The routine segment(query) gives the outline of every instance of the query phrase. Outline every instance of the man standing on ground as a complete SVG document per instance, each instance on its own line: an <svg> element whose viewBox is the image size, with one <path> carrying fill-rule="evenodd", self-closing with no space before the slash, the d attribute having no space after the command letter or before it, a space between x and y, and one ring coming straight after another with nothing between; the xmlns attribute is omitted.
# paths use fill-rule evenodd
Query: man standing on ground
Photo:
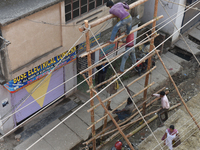
<svg viewBox="0 0 200 150"><path fill-rule="evenodd" d="M161 125L159 126L163 126L164 124L162 123L168 119L168 110L170 107L168 99L164 91L161 91L160 94L153 94L153 96L160 97L161 99L161 109L158 113L158 117L160 121ZM164 113L165 115L165 119L162 119L161 115Z"/></svg>
<svg viewBox="0 0 200 150"><path fill-rule="evenodd" d="M111 1L108 1L106 5L106 6L110 8L110 9L109 13L114 15L120 19L120 20L114 27L112 31L111 37L110 39L110 43L113 43L116 35L118 31L122 26L126 25L126 30L127 28L126 34L128 35L130 33L132 26L132 18L130 14L125 9L129 10L129 5L126 3L122 3L120 2L114 5L115 4Z"/></svg>
<svg viewBox="0 0 200 150"><path fill-rule="evenodd" d="M128 35L126 39L126 46L125 50L126 52L122 57L122 59L120 69L120 73L123 73L124 71L126 61L128 58L130 54L132 62L134 65L136 62L135 50L133 46L134 46L134 33L132 33Z"/></svg>

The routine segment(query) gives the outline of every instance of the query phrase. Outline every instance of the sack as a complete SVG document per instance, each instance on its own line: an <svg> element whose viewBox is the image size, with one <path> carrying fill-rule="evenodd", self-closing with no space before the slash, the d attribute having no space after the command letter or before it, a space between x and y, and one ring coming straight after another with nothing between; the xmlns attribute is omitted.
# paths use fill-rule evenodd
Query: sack
<svg viewBox="0 0 200 150"><path fill-rule="evenodd" d="M181 144L180 138L178 134L173 140L172 143L174 148L175 147L176 147Z"/></svg>
<svg viewBox="0 0 200 150"><path fill-rule="evenodd" d="M117 79L115 82L115 90L119 89L119 84Z"/></svg>

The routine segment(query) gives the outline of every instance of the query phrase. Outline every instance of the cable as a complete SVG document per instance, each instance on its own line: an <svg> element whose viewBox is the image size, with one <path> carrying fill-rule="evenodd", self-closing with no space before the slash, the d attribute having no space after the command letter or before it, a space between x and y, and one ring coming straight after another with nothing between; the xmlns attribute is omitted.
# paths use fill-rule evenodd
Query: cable
<svg viewBox="0 0 200 150"><path fill-rule="evenodd" d="M135 103L132 97L128 91L127 90L124 84L121 79L118 75L118 74L109 60L104 51L102 47L99 43L92 31L90 30L93 36L101 49L101 50L103 53L106 59L107 59L109 64L112 68L115 74L121 83L123 87L124 89L125 87L125 90L132 101L135 107L142 118L149 129L158 143L159 143L158 139L156 138L153 132L146 121L146 120L142 114L141 113L139 109ZM160 144L161 149L163 150L161 146Z"/></svg>
<svg viewBox="0 0 200 150"><path fill-rule="evenodd" d="M163 0L169 3L171 3L182 6L188 8L188 6L174 2L166 0ZM199 10L196 6L196 8L190 8L194 10L200 11L200 8Z"/></svg>
<svg viewBox="0 0 200 150"><path fill-rule="evenodd" d="M188 44L181 33L180 34L180 30L179 33L181 36L181 37L185 43L186 45L189 49L196 60L198 63L200 67L200 63L197 58ZM178 29L174 22L172 21L170 16L168 12L164 7L161 1L162 0L159 0L159 1L165 12L166 12L170 19L176 29Z"/></svg>
<svg viewBox="0 0 200 150"><path fill-rule="evenodd" d="M45 95L49 93L58 87L72 79L78 75L80 74L78 74L73 77L69 79L65 82L53 89L40 97L36 100L28 104L22 108L21 107L18 111L17 110L14 114L19 111L31 104L35 102L39 99ZM54 102L58 101L58 100L60 97L56 99L48 105L47 106L47 107L54 103ZM84 82L85 81L82 82L67 92L65 94L72 90ZM7 117L2 120L4 120L10 116L14 115L12 114ZM121 54L118 58L122 56L124 54ZM98 71L93 74L94 76L97 72L98 74ZM116 60L117 58L116 59L112 61L112 62ZM188 10L187 8L186 12ZM160 22L159 26L161 24ZM162 28L161 26L160 30ZM138 39L140 37L139 35ZM63 93L62 97L64 95ZM166 20L168 20L167 18ZM134 40L136 40L135 38Z"/></svg>
<svg viewBox="0 0 200 150"><path fill-rule="evenodd" d="M192 121L192 119L196 116L200 114L200 112L197 113L186 122L184 122L184 124L178 127L177 130L178 130L182 127L186 125L188 122ZM151 150L153 150L159 145L157 145ZM193 125L193 121L190 125L189 123L189 127L192 123ZM184 131L186 131L184 130L181 132L179 133L182 133ZM165 141L163 141L159 143L161 143L161 144ZM199 115L198 119L200 117ZM173 121L172 120L172 122L173 122Z"/></svg>
<svg viewBox="0 0 200 150"><path fill-rule="evenodd" d="M24 108L35 102L41 98L42 97L54 90L65 83L74 78L78 76L80 73L76 75L66 81L59 85L57 87L46 93L41 96L34 101L31 102L25 106L21 108L14 113L11 114L5 118L0 121L4 120L10 116L11 116L17 112L18 112ZM117 58L110 62L113 62L124 54L123 52L122 54L117 57ZM159 30L169 23L171 22L168 22L168 23L158 29L157 31ZM99 72L101 70L99 70L95 72L92 76ZM128 44L130 43L128 43L119 49L117 50L119 50L124 47ZM140 42L139 43L139 44L147 38L149 37L147 37ZM99 61L97 62L91 66L91 67L99 62L101 61ZM57 99L53 101L53 103L57 101L59 99ZM142 36L142 35L140 36L133 40L133 41ZM115 51L109 55L107 56L109 56L114 53L117 51ZM109 64L105 65L102 69L108 65ZM188 9L184 11L184 12L190 9L189 7ZM159 24L157 25L159 25L164 22L166 21L164 21ZM73 89L77 87L76 85L74 88L71 89ZM148 31L144 33L145 35ZM174 18L174 19L178 17L178 16ZM155 32L153 34L157 32L155 30ZM80 85L79 83L78 87ZM82 81L81 84L83 83ZM195 3L194 5L196 5ZM166 20L168 20L167 18ZM152 30L151 28L150 30ZM128 52L127 50L126 52ZM88 68L90 68L89 66ZM51 102L50 104L52 104Z"/></svg>
<svg viewBox="0 0 200 150"><path fill-rule="evenodd" d="M125 71L125 72L118 76L119 77L115 79L109 84L100 91L87 101L79 107L73 112L59 123L51 129L45 134L36 141L30 146L27 149L27 150L34 146L37 143L42 139L56 128L65 121L69 118L84 106L89 102L90 102L91 99L95 99L93 98L97 96L95 95L98 95L109 86L113 83L119 78L124 75L124 74L132 69L132 67L134 67L142 62L142 59L137 62L131 67ZM150 52L145 56L142 58L146 58L149 55L153 53L156 49L157 48L160 46L175 34L185 26L188 24L200 14L199 12L197 15L196 15L191 19L184 25L181 27L176 31L160 44L156 47ZM3 135L0 139L3 137L4 137Z"/></svg>

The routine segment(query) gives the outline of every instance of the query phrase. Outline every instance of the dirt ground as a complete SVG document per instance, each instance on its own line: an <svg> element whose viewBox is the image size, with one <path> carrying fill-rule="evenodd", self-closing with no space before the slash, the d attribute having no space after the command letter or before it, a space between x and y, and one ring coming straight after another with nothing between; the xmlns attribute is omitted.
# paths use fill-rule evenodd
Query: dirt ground
<svg viewBox="0 0 200 150"><path fill-rule="evenodd" d="M200 91L200 82L199 78L200 74L200 69L198 66L198 64L194 58L193 57L190 61L184 62L182 63L183 69L177 73L172 76L175 82L178 87L181 94L186 103L187 102ZM131 137L129 139L134 146L135 149L137 149L137 145L142 142L145 138L149 136L151 132L150 131L147 127L145 127L137 133ZM173 85L170 81L169 78L162 87L164 86L168 88L169 92L168 97L170 101L171 105L174 105L181 102L181 101ZM104 150L108 150L112 148L117 140L121 140L124 143L126 143L123 138L119 134L116 138L111 141L101 149ZM138 122L124 131L126 135L138 127L142 122ZM157 118L156 120L149 124L150 127L152 131L154 131L158 128L159 122ZM159 108L160 106L160 102L156 102L146 111L151 112ZM169 112L169 116L171 116L174 112L178 110L178 108L175 109ZM153 116L151 116L146 118L146 120L147 120ZM101 143L104 141L98 141ZM200 61L200 56L198 58Z"/></svg>
<svg viewBox="0 0 200 150"><path fill-rule="evenodd" d="M200 70L196 61L193 57L191 60L182 64L183 68L182 70L174 75L173 74L173 78L177 85L180 91L183 98L186 102L188 101L195 95L200 92L200 82L199 78L200 74ZM137 149L137 145L143 141L146 137L150 135L150 130L146 127L145 127L133 136L129 138L129 139L136 149ZM13 134L9 136L5 138L4 137L4 142L0 142L0 149L3 150L11 150L17 145L21 142L16 140L15 140L14 136L16 135L14 134ZM167 87L170 92L168 96L171 102L171 105L175 104L181 101L177 94L171 82L167 81L163 86ZM111 149L111 148L117 140L121 140L125 143L123 139L119 134L118 136L102 148L103 150L107 150ZM126 130L125 131L126 134L130 132L137 128L142 122L138 122ZM153 132L154 131L158 128L158 121L156 118L156 120L149 124ZM148 113L159 108L160 104L161 103L155 103L148 109ZM168 114L171 115L177 110L173 110ZM84 147L80 144L79 149L81 149ZM98 141L99 144L104 141L103 140ZM200 60L200 56L198 56L199 61ZM148 119L152 116L148 117L146 118Z"/></svg>

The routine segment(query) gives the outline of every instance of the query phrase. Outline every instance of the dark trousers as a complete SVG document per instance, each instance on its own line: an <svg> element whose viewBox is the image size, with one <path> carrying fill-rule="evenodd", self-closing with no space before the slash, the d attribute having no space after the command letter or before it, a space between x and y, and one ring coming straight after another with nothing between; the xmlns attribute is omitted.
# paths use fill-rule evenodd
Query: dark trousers
<svg viewBox="0 0 200 150"><path fill-rule="evenodd" d="M98 84L103 83L101 82L105 81L106 73L99 73L98 76ZM100 87L102 87L101 85Z"/></svg>
<svg viewBox="0 0 200 150"><path fill-rule="evenodd" d="M158 117L160 121L161 125L163 122L164 121L168 119L168 109L164 109L162 108L158 113ZM163 114L165 114L165 119L163 120L161 116Z"/></svg>

